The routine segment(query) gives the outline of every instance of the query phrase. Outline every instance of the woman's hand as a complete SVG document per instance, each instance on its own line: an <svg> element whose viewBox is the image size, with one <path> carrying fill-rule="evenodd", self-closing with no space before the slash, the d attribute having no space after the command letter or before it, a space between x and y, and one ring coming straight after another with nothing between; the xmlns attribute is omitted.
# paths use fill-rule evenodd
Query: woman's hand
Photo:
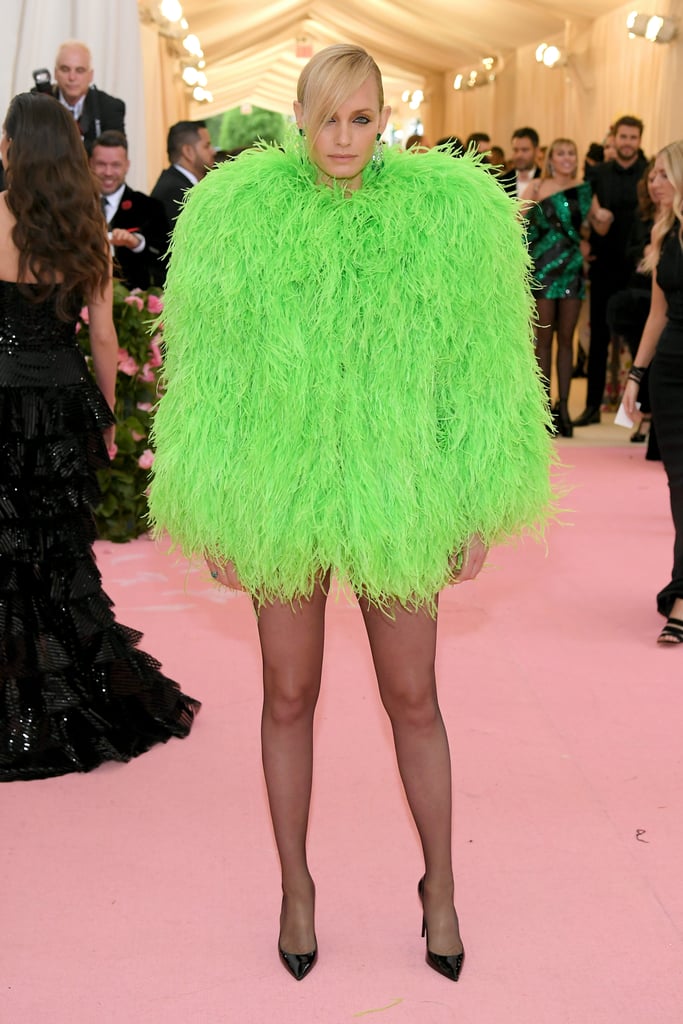
<svg viewBox="0 0 683 1024"><path fill-rule="evenodd" d="M232 561L228 561L220 564L207 557L205 560L210 572L212 578L222 585L234 590L245 591Z"/></svg>
<svg viewBox="0 0 683 1024"><path fill-rule="evenodd" d="M452 555L449 561L452 570L451 579L452 583L459 583L476 578L483 566L489 550L477 533L470 537L462 552ZM459 569L456 567L460 554L463 558Z"/></svg>
<svg viewBox="0 0 683 1024"><path fill-rule="evenodd" d="M622 400L624 409L630 419L636 418L638 411L636 407L636 403L639 387L638 383L628 378L624 391Z"/></svg>

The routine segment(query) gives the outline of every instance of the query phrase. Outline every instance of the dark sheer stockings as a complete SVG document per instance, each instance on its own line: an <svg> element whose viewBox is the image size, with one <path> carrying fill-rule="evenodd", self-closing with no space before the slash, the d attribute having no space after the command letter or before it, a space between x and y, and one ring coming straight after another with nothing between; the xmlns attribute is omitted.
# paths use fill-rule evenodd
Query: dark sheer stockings
<svg viewBox="0 0 683 1024"><path fill-rule="evenodd" d="M557 356L557 371L559 395L560 402L567 402L571 383L573 358L573 338L581 307L582 300L577 298L566 298L561 300L537 298L536 351L538 363L547 383L548 395L550 394L551 364L553 333L557 334L558 347Z"/></svg>
<svg viewBox="0 0 683 1024"><path fill-rule="evenodd" d="M282 868L283 898L280 943L288 952L305 953L314 949L314 887L305 856L312 773L313 719L320 686L327 579L317 586L310 600L293 605L267 604L259 609L258 626L263 657L264 697L262 724L263 762L276 843ZM390 616L360 600L383 703L391 721L399 769L422 844L426 866L425 907L431 950L446 956L462 951L453 903L453 882L451 860L451 778L448 742L437 699L434 666L437 622L424 610L413 612L395 606Z"/></svg>

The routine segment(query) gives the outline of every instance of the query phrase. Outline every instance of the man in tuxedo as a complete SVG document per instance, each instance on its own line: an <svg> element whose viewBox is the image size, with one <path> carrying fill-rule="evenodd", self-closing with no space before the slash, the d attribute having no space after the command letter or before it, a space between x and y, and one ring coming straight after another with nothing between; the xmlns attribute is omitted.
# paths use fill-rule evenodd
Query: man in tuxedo
<svg viewBox="0 0 683 1024"><path fill-rule="evenodd" d="M80 41L70 40L61 44L56 57L54 74L56 83L51 89L52 95L71 111L78 124L86 149L90 153L95 139L103 132L110 129L124 132L125 105L123 101L106 93L92 84L94 74L90 51L86 45Z"/></svg>
<svg viewBox="0 0 683 1024"><path fill-rule="evenodd" d="M104 215L107 221L116 263L115 271L120 270L120 278L129 289L138 288L145 290L152 285L164 287L166 268L165 257L169 228L162 203L130 188L124 181L130 165L125 137L121 132L110 130L101 134L95 141L90 159L90 166L100 185Z"/></svg>
<svg viewBox="0 0 683 1024"><path fill-rule="evenodd" d="M214 164L216 153L204 121L181 121L171 126L167 139L168 158L171 165L161 173L150 195L162 202L171 228L175 224L185 192L205 176L208 169Z"/></svg>
<svg viewBox="0 0 683 1024"><path fill-rule="evenodd" d="M531 180L539 176L541 172L538 163L539 136L535 129L528 127L522 127L514 131L512 137L512 157L513 165L511 169L502 173L498 177L499 182L509 194L516 198L520 198Z"/></svg>

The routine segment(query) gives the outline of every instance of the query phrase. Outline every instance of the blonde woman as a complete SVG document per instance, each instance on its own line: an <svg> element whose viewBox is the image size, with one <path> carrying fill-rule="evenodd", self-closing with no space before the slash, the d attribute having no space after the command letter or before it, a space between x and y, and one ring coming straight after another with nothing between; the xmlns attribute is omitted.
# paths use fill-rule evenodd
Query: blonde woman
<svg viewBox="0 0 683 1024"><path fill-rule="evenodd" d="M541 177L533 180L524 193L523 199L529 202L526 211L529 248L534 267L536 305L537 309L535 336L538 362L550 392L553 335L557 334L557 372L559 396L554 413L555 427L562 436L571 437L573 432L568 406L573 360L573 338L585 294L584 261L588 253L588 244L582 237L582 227L592 203L591 184L578 181L578 154L576 145L571 139L557 138L548 148Z"/></svg>
<svg viewBox="0 0 683 1024"><path fill-rule="evenodd" d="M190 192L175 230L164 312L167 388L155 421L157 452L151 498L152 516L192 555L206 555L217 582L247 590L255 605L263 663L262 759L283 880L278 955L295 980L304 979L316 962L315 889L306 849L313 762L313 720L321 681L325 607L332 574L345 581L357 596L373 655L381 698L391 721L400 773L422 845L425 871L420 883L429 966L456 982L465 956L453 900L450 755L434 674L438 595L443 586L476 577L491 543L543 518L548 503L548 448L542 392L531 346L525 245L513 203L469 156L457 161L436 149L415 155L383 147L381 139L390 117L378 67L364 49L342 44L319 52L302 71L294 109L299 132L284 146L251 150L214 170Z"/></svg>
<svg viewBox="0 0 683 1024"><path fill-rule="evenodd" d="M668 481L674 529L674 547L671 580L657 595L657 608L668 619L658 638L659 644L670 646L683 644L683 140L667 146L657 154L651 179L650 190L658 210L644 264L653 274L650 310L624 393L624 407L633 418L639 386L647 367L651 365L649 385L653 421Z"/></svg>

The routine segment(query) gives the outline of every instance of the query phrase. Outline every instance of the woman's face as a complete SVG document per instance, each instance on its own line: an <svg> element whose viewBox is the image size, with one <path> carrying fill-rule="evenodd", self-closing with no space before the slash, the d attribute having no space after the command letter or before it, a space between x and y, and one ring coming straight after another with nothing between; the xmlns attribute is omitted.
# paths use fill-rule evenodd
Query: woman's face
<svg viewBox="0 0 683 1024"><path fill-rule="evenodd" d="M321 180L330 185L337 181L344 182L349 190L356 190L362 185L361 173L372 159L377 135L384 131L390 114L390 107L385 107L380 111L377 84L371 75L339 108L322 128L316 139L309 141L309 152L311 160L321 172ZM304 111L299 103L295 103L295 113L299 127L307 129Z"/></svg>
<svg viewBox="0 0 683 1024"><path fill-rule="evenodd" d="M661 154L657 156L652 172L648 179L648 190L651 198L655 204L667 207L672 207L675 193L675 187L670 181L667 175L663 158Z"/></svg>
<svg viewBox="0 0 683 1024"><path fill-rule="evenodd" d="M578 164L578 159L576 150L574 146L568 143L558 143L553 149L550 158L550 165L554 174L572 177L576 176Z"/></svg>
<svg viewBox="0 0 683 1024"><path fill-rule="evenodd" d="M603 158L605 162L612 160L616 157L616 153L615 138L613 134L611 134L605 137L603 148L604 152Z"/></svg>

